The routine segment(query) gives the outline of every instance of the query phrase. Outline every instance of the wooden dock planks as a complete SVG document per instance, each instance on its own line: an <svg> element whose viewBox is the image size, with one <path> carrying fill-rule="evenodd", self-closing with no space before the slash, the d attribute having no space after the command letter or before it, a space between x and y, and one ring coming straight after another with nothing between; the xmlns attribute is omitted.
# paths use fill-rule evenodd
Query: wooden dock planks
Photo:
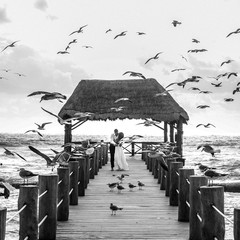
<svg viewBox="0 0 240 240"><path fill-rule="evenodd" d="M189 223L178 222L178 211L177 207L169 206L169 198L165 196L165 191L161 191L157 181L147 169L145 163L141 160L141 156L136 156L132 157L128 157L128 161L130 169L129 171L110 171L110 163L104 166L99 172L95 179L90 181L84 197L78 197L78 206L70 206L69 220L66 222L57 222L57 240L88 239L160 239L172 240L175 239L181 240L188 239L189 231ZM120 181L115 177L122 173L126 173L130 175L126 176L122 184L126 188L119 194L116 188L111 192L106 183ZM128 187L128 182L137 185L138 180L142 181L146 186L141 190L137 187L130 191ZM123 207L123 211L117 211L116 215L111 215L111 210L109 209L110 203Z"/></svg>

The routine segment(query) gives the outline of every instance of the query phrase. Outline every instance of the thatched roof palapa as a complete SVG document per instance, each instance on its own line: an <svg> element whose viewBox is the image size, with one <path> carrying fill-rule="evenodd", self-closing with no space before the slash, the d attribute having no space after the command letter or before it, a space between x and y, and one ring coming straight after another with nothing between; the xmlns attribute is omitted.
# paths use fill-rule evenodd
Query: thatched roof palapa
<svg viewBox="0 0 240 240"><path fill-rule="evenodd" d="M64 119L71 117L77 112L90 112L94 114L89 120L102 120L131 119L141 119L150 118L155 121L176 122L181 118L186 123L189 118L186 112L172 97L167 91L167 96L161 96L155 97L155 94L164 92L166 90L154 79L151 78L147 79L116 80L81 80L74 91L60 111L59 116ZM114 111L110 108L124 106L123 111ZM132 101L120 101L116 103L114 102L120 98L128 98Z"/></svg>

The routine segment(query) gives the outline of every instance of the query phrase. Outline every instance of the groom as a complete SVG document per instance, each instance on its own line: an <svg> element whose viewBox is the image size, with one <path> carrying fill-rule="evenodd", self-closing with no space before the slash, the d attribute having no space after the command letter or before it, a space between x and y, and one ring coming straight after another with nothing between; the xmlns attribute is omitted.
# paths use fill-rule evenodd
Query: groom
<svg viewBox="0 0 240 240"><path fill-rule="evenodd" d="M115 142L118 135L118 129L116 129L115 128L114 133L111 134L110 139L110 157L111 167L111 171L115 170L114 169L114 162L115 146L116 143Z"/></svg>

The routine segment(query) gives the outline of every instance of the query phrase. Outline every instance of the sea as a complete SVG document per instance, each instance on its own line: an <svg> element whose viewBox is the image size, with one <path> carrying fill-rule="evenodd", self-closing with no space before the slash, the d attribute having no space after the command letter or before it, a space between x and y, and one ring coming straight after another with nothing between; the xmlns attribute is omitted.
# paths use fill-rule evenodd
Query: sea
<svg viewBox="0 0 240 240"><path fill-rule="evenodd" d="M33 134L28 135L24 134L0 134L0 178L3 178L7 181L13 182L16 181L22 181L19 176L19 168L23 167L35 173L41 174L52 173L52 169L46 166L45 160L38 156L29 149L30 145L50 156L54 156L53 150L61 151L63 146L64 136L62 135L46 135L42 138L37 135ZM222 182L231 182L240 180L240 136L221 136L215 135L213 136L185 136L183 140L183 156L185 159L185 167L195 168L195 174L202 174L198 168L197 163L201 163L210 167L214 167L219 172L229 174L221 179ZM12 220L7 223L6 230L6 240L13 240L18 239L19 224L19 220L17 212L17 206L19 190L15 189L11 193L9 198L0 197L0 207L7 207L7 220L15 216ZM225 222L225 239L233 239L233 224L230 222L233 221L233 214L234 208L240 208L240 192L224 192L224 213L226 217ZM108 141L110 136L98 135L91 136L84 135L74 135L72 141L80 141L90 139L93 141L99 141L101 140ZM211 154L204 152L196 148L201 144L206 144L206 143L211 145L215 149L220 149L221 153L216 153L214 158ZM28 161L25 161L16 155L12 156L6 155L4 147L23 156ZM162 137L152 136L146 136L140 141L162 141Z"/></svg>

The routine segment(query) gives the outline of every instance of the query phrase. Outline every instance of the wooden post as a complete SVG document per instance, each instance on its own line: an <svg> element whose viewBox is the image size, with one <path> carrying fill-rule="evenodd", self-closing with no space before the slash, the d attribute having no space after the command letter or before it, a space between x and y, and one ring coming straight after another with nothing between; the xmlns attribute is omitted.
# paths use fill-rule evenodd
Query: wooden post
<svg viewBox="0 0 240 240"><path fill-rule="evenodd" d="M39 175L39 195L43 194L46 190L47 191L39 200L39 222L40 222L46 217L45 221L43 222L39 228L39 240L55 240L56 238L57 216L57 202L58 180L58 175L52 174L48 174L50 175Z"/></svg>
<svg viewBox="0 0 240 240"><path fill-rule="evenodd" d="M87 188L89 182L90 174L90 156L86 156L85 159L86 164L85 177L85 188Z"/></svg>
<svg viewBox="0 0 240 240"><path fill-rule="evenodd" d="M158 173L157 177L158 181L158 184L161 184L161 171L162 173L161 168L160 162L161 158L162 158L164 157L160 156L157 162L158 166L157 165L158 168L157 173Z"/></svg>
<svg viewBox="0 0 240 240"><path fill-rule="evenodd" d="M202 224L198 217L198 214L201 218L202 216L202 209L201 204L200 191L199 190L200 186L206 186L208 182L207 178L204 176L200 176L194 175L189 177L190 181L190 189L189 200L190 206L189 225L189 240L202 240L202 233L201 228Z"/></svg>
<svg viewBox="0 0 240 240"><path fill-rule="evenodd" d="M182 117L180 117L177 123L177 153L181 155L182 157L182 152L183 136L183 121Z"/></svg>
<svg viewBox="0 0 240 240"><path fill-rule="evenodd" d="M93 154L90 158L90 174L89 178L92 179L96 178L95 177L95 167L96 153L96 149L95 149Z"/></svg>
<svg viewBox="0 0 240 240"><path fill-rule="evenodd" d="M158 169L160 158L160 157L156 158L155 159L153 169L153 171L154 179L158 179Z"/></svg>
<svg viewBox="0 0 240 240"><path fill-rule="evenodd" d="M178 210L178 221L187 222L189 221L190 207L188 204L189 204L189 194L190 186L189 177L192 175L194 175L194 169L181 168L180 170L179 168L179 187Z"/></svg>
<svg viewBox="0 0 240 240"><path fill-rule="evenodd" d="M64 144L72 142L72 129L71 131L72 125L70 124L65 124L65 131L64 140ZM71 146L66 146L68 147L64 147L64 150L67 152L71 152Z"/></svg>
<svg viewBox="0 0 240 240"><path fill-rule="evenodd" d="M170 182L170 164L173 162L175 162L175 158L167 158L165 159L168 166L168 171L166 171L166 179L165 192L165 196L169 196Z"/></svg>
<svg viewBox="0 0 240 240"><path fill-rule="evenodd" d="M19 215L19 239L22 240L28 237L29 240L37 240L38 238L38 219L37 215L38 193L38 187L34 185L21 185L20 188L18 202L18 209L20 209L26 205L26 207Z"/></svg>
<svg viewBox="0 0 240 240"><path fill-rule="evenodd" d="M170 178L169 195L169 205L172 206L178 206L178 201L179 193L178 195L179 187L179 169L183 167L183 163L179 162L171 162L170 167Z"/></svg>
<svg viewBox="0 0 240 240"><path fill-rule="evenodd" d="M174 124L172 121L170 124L170 142L172 142L173 144L174 140Z"/></svg>
<svg viewBox="0 0 240 240"><path fill-rule="evenodd" d="M95 175L98 175L99 167L99 155L100 147L97 147L96 149L96 153L94 161L95 163Z"/></svg>
<svg viewBox="0 0 240 240"><path fill-rule="evenodd" d="M101 169L103 165L103 151L102 142L101 145L99 148L99 169Z"/></svg>
<svg viewBox="0 0 240 240"><path fill-rule="evenodd" d="M79 179L78 175L79 171L78 166L79 168L79 163L76 159L76 157L71 157L71 161L69 161L70 180L70 205L78 205L78 179Z"/></svg>
<svg viewBox="0 0 240 240"><path fill-rule="evenodd" d="M107 143L104 143L103 146L103 164L106 165L108 161L108 147Z"/></svg>
<svg viewBox="0 0 240 240"><path fill-rule="evenodd" d="M164 122L164 142L167 142L168 140L168 123L166 122Z"/></svg>
<svg viewBox="0 0 240 240"><path fill-rule="evenodd" d="M6 228L6 220L7 212L7 208L3 207L0 207L0 240L5 240Z"/></svg>
<svg viewBox="0 0 240 240"><path fill-rule="evenodd" d="M79 157L81 158L78 158L79 165L79 169L78 186L78 196L85 196L86 180L86 158L84 157Z"/></svg>
<svg viewBox="0 0 240 240"><path fill-rule="evenodd" d="M224 213L224 187L222 186L214 186L210 187L206 186L201 186L203 187L200 187L201 194L202 210L202 220L203 218L202 227L202 239L205 240L214 239L215 236L218 240L224 240L225 232L225 218L218 213L213 207L214 205L220 212Z"/></svg>
<svg viewBox="0 0 240 240"><path fill-rule="evenodd" d="M240 239L240 209L238 208L239 209L234 208L234 240L236 240Z"/></svg>
<svg viewBox="0 0 240 240"><path fill-rule="evenodd" d="M165 190L166 188L166 179L167 175L166 177L167 174L165 170L161 167L161 177L160 190Z"/></svg>
<svg viewBox="0 0 240 240"><path fill-rule="evenodd" d="M146 152L142 152L142 160L146 162L147 157L148 153ZM147 148L147 143L142 143L142 150L146 150Z"/></svg>
<svg viewBox="0 0 240 240"><path fill-rule="evenodd" d="M135 154L135 146L134 142L131 143L132 149L132 156L136 155Z"/></svg>
<svg viewBox="0 0 240 240"><path fill-rule="evenodd" d="M58 203L63 202L58 206L57 213L57 220L60 221L67 221L69 217L69 199L70 183L69 168L67 167L60 167L57 169L58 177L59 175L58 190Z"/></svg>

